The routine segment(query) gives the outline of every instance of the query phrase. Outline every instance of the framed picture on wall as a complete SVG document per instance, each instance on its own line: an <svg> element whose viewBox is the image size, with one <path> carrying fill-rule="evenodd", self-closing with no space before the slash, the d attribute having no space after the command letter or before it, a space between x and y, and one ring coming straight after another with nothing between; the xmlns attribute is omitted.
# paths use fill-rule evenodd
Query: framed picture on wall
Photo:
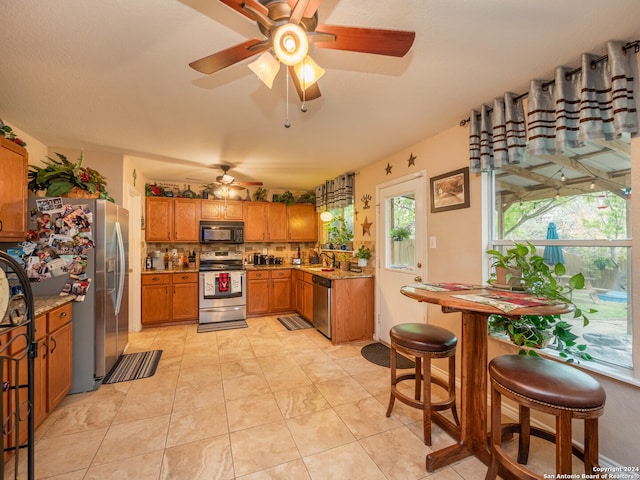
<svg viewBox="0 0 640 480"><path fill-rule="evenodd" d="M431 213L435 213L457 209L467 208L470 207L469 185L469 167L463 168L430 178L430 189Z"/></svg>

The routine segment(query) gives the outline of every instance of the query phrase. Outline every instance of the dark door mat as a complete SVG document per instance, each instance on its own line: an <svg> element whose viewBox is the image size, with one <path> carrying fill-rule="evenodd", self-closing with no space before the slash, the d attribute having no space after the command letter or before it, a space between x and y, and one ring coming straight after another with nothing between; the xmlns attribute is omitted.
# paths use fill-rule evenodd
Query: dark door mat
<svg viewBox="0 0 640 480"><path fill-rule="evenodd" d="M390 353L391 351L389 347L381 343L372 343L361 348L361 355L367 360L378 365L389 368L390 366ZM412 360L396 352L397 364L397 369L405 369L414 368L415 364Z"/></svg>
<svg viewBox="0 0 640 480"><path fill-rule="evenodd" d="M150 377L154 375L162 354L162 350L153 350L155 351L141 352L122 355L118 360L112 369L104 378L102 384L109 384L135 380Z"/></svg>
<svg viewBox="0 0 640 480"><path fill-rule="evenodd" d="M249 327L245 320L234 320L232 321L216 322L200 324L198 325L197 330L198 333L203 333L234 329L245 328Z"/></svg>
<svg viewBox="0 0 640 480"><path fill-rule="evenodd" d="M297 330L313 328L313 325L298 315L291 316L279 317L278 316L278 320L283 326L289 330Z"/></svg>

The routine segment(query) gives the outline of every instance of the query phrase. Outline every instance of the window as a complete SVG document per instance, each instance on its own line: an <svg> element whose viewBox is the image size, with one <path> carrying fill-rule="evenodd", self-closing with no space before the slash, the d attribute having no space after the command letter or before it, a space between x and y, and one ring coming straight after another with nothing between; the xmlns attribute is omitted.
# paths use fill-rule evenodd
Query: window
<svg viewBox="0 0 640 480"><path fill-rule="evenodd" d="M590 353L596 361L626 368L633 368L632 348L633 322L631 299L631 233L630 182L631 166L628 139L609 143L604 141L592 142L583 147L568 150L554 157L527 158L525 163L506 167L493 173L491 184L493 202L492 227L492 248L500 249L515 242L529 241L549 256L550 262L561 261L567 269L567 277L582 271L586 280L586 288L574 293L574 302L586 311L592 308L598 311L589 316L590 324L584 329L581 321L573 320L571 315L566 315L565 320L574 323L574 332L580 334ZM552 222L557 234L557 240L550 234Z"/></svg>
<svg viewBox="0 0 640 480"><path fill-rule="evenodd" d="M330 210L332 216L332 220L324 224L323 238L324 248L330 248L352 250L353 248L352 244L354 228L354 205L349 205L343 208L338 208ZM346 248L341 248L343 244Z"/></svg>
<svg viewBox="0 0 640 480"><path fill-rule="evenodd" d="M392 197L387 199L385 203L387 228L386 230L391 240L387 249L386 268L401 270L413 270L415 263L415 195L412 193Z"/></svg>

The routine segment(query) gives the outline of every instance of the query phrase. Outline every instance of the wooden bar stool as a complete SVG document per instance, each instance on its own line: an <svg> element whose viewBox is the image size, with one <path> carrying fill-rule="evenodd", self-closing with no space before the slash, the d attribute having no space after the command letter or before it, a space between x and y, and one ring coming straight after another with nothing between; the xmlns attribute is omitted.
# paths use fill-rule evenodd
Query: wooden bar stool
<svg viewBox="0 0 640 480"><path fill-rule="evenodd" d="M386 416L390 416L396 399L410 406L423 410L424 439L425 445L431 445L431 423L433 412L451 409L455 425L443 416L438 417L446 431L459 437L459 422L455 400L455 355L457 344L457 338L452 332L436 326L419 323L406 323L394 326L390 330L391 350L390 354L391 386L390 398ZM396 367L397 363L396 351L415 357L415 372L398 376ZM448 381L431 376L431 358L449 358ZM448 399L438 402L431 402L431 382L447 390ZM398 390L398 384L406 380L415 380L415 388L414 399Z"/></svg>
<svg viewBox="0 0 640 480"><path fill-rule="evenodd" d="M583 460L586 474L594 474L594 468L598 466L598 417L603 414L606 395L600 383L589 375L571 366L537 357L518 355L505 355L493 359L488 366L491 383L491 461L485 480L495 480L500 465L520 479L544 479L522 466L528 462L530 434L556 443L556 474L572 474L572 454ZM530 409L556 416L556 433L530 426ZM519 405L519 424L501 424L501 400L503 396ZM502 434L519 432L519 441L517 463L507 455L501 445ZM585 420L584 435L584 450L572 444L571 423L574 418Z"/></svg>

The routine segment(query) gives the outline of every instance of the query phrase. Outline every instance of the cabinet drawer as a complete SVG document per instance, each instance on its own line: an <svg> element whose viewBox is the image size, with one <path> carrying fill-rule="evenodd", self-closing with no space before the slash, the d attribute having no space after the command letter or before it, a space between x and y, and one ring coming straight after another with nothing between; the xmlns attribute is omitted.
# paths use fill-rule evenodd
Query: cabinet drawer
<svg viewBox="0 0 640 480"><path fill-rule="evenodd" d="M47 318L46 313L35 318L35 325L34 323L35 331L35 340L39 340L45 337L47 332Z"/></svg>
<svg viewBox="0 0 640 480"><path fill-rule="evenodd" d="M149 285L166 284L170 284L170 274L147 274L142 276L142 285Z"/></svg>
<svg viewBox="0 0 640 480"><path fill-rule="evenodd" d="M198 281L198 273L181 273L179 274L173 274L172 279L172 280L174 284L179 283L197 283Z"/></svg>
<svg viewBox="0 0 640 480"><path fill-rule="evenodd" d="M47 316L48 318L48 325L47 329L48 333L53 332L59 328L70 322L72 317L72 307L71 303L68 303L49 312Z"/></svg>
<svg viewBox="0 0 640 480"><path fill-rule="evenodd" d="M267 270L257 271L253 271L249 270L251 271L247 271L246 276L247 280L260 279L268 279L269 277L269 271Z"/></svg>
<svg viewBox="0 0 640 480"><path fill-rule="evenodd" d="M312 280L313 274L305 272L304 273L304 282L307 283L312 283Z"/></svg>
<svg viewBox="0 0 640 480"><path fill-rule="evenodd" d="M291 278L291 272L290 268L285 270L275 270L271 271L271 277L272 279L281 278Z"/></svg>

